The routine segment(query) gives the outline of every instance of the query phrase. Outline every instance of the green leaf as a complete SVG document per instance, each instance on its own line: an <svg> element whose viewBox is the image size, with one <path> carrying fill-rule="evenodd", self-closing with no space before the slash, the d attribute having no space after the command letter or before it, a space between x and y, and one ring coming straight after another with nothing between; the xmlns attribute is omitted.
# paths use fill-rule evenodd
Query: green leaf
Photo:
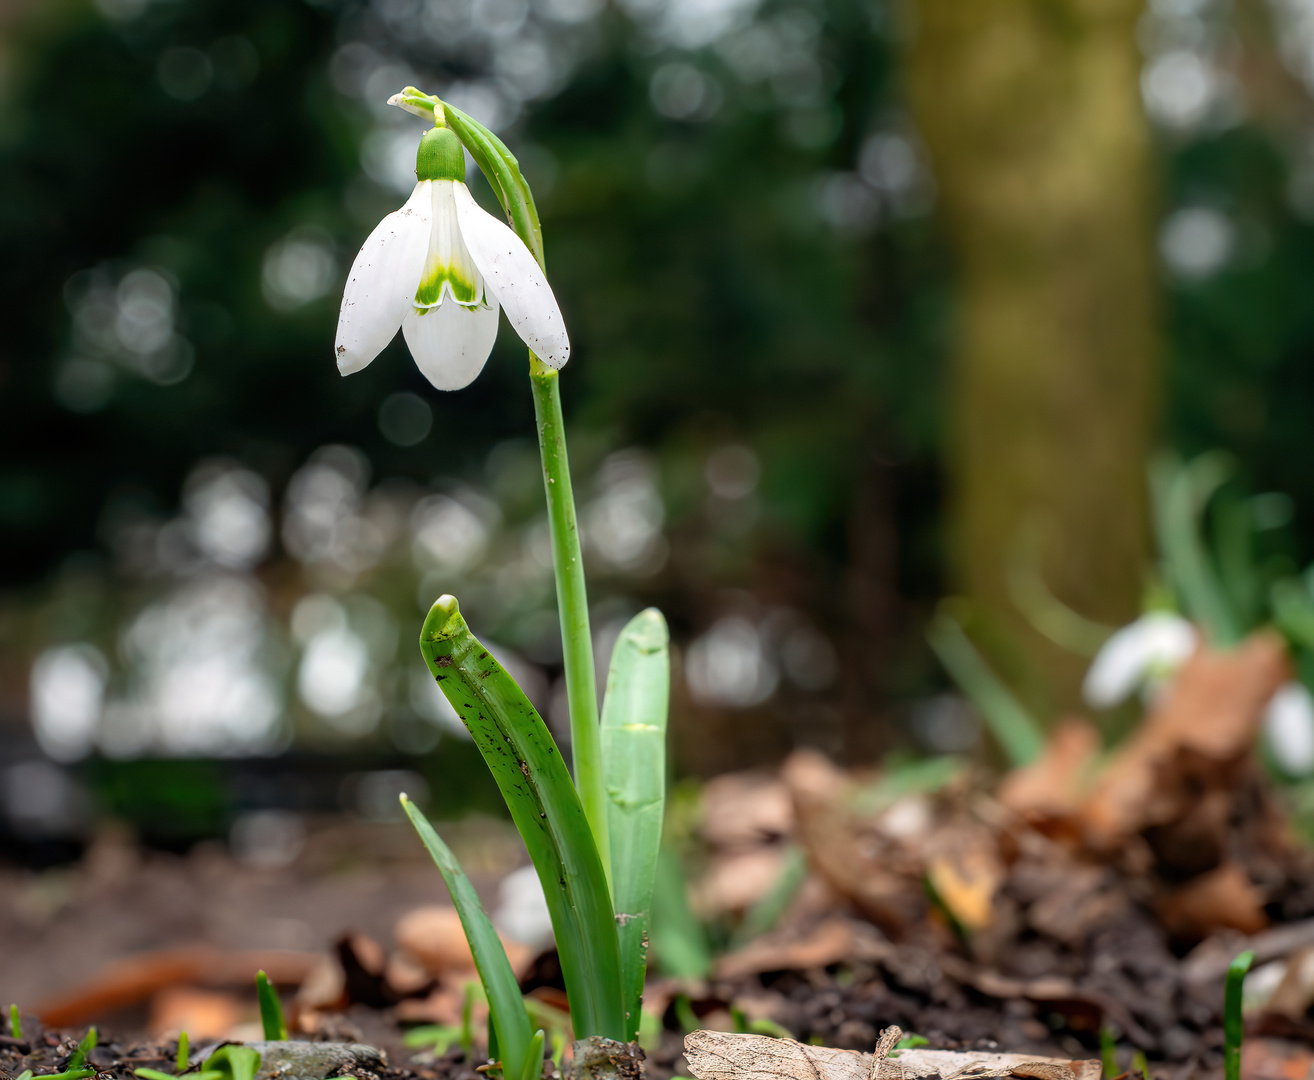
<svg viewBox="0 0 1314 1080"><path fill-rule="evenodd" d="M662 973L678 978L705 978L711 971L712 959L706 933L690 908L684 876L677 853L669 847L662 847L659 856L653 897L651 939Z"/></svg>
<svg viewBox="0 0 1314 1080"><path fill-rule="evenodd" d="M189 1039L186 1031L181 1031L178 1040L176 1056L176 1070L179 1074L183 1072L189 1067Z"/></svg>
<svg viewBox="0 0 1314 1080"><path fill-rule="evenodd" d="M146 1067L134 1069L135 1075L143 1080L177 1080L177 1077L158 1070Z"/></svg>
<svg viewBox="0 0 1314 1080"><path fill-rule="evenodd" d="M256 980L258 1001L264 1037L267 1041L281 1041L288 1039L288 1032L280 1001L276 991L269 981L264 971L257 971Z"/></svg>
<svg viewBox="0 0 1314 1080"><path fill-rule="evenodd" d="M11 1004L9 1008L10 1028L11 1036L15 1039L21 1040L23 1038L22 1031L21 1020L17 1004Z"/></svg>
<svg viewBox="0 0 1314 1080"><path fill-rule="evenodd" d="M1226 975L1223 1018L1225 1042L1224 1051L1224 1080L1240 1080L1241 1052L1244 1030L1242 1011L1242 995L1244 979L1254 959L1254 951L1246 951L1237 956L1230 964Z"/></svg>
<svg viewBox="0 0 1314 1080"><path fill-rule="evenodd" d="M204 1071L218 1074L219 1080L253 1080L260 1067L261 1057L259 1052L250 1047L231 1044L226 1044L218 1049L207 1058L203 1066Z"/></svg>
<svg viewBox="0 0 1314 1080"><path fill-rule="evenodd" d="M501 942L473 886L454 855L423 814L406 796L402 794L400 802L446 882L468 942L488 1001L490 1013L490 1040L494 1029L504 1064L504 1076L519 1076L531 1039L530 1023L515 975Z"/></svg>
<svg viewBox="0 0 1314 1080"><path fill-rule="evenodd" d="M991 733L1015 767L1030 764L1039 756L1045 746L1040 726L986 663L958 622L943 604L927 628L926 637L945 669L978 709Z"/></svg>
<svg viewBox="0 0 1314 1080"><path fill-rule="evenodd" d="M88 1030L86 1034L70 1058L66 1068L69 1072L80 1069L87 1060L88 1055L98 1042L98 1033L96 1027L92 1026Z"/></svg>
<svg viewBox="0 0 1314 1080"><path fill-rule="evenodd" d="M413 1049L425 1049L438 1056L445 1054L451 1046L462 1038L462 1028L442 1025L423 1025L407 1031L403 1038L404 1045Z"/></svg>
<svg viewBox="0 0 1314 1080"><path fill-rule="evenodd" d="M626 1039L632 1042L638 1035L647 961L652 901L664 814L666 768L665 751L669 693L669 635L664 617L656 608L650 608L635 616L622 630L613 652L601 720L601 737L612 872L613 900L619 941L622 983L625 991Z"/></svg>
<svg viewBox="0 0 1314 1080"><path fill-rule="evenodd" d="M464 723L493 774L539 875L550 913L577 1037L596 1035L623 1041L626 1029L621 991L618 937L604 870L578 795L549 731L520 688L471 634L453 597L443 596L434 604L421 632L420 646L427 665Z"/></svg>
<svg viewBox="0 0 1314 1080"><path fill-rule="evenodd" d="M512 227L524 242L541 266L545 266L541 225L532 193L520 170L517 159L494 133L469 115L445 102L442 106L447 125L456 133L488 180Z"/></svg>
<svg viewBox="0 0 1314 1080"><path fill-rule="evenodd" d="M521 1080L539 1080L542 1071L545 1034L544 1030L540 1028L535 1033L530 1043L529 1050L524 1062L520 1076ZM510 1075L505 1068L503 1072L504 1078L510 1079Z"/></svg>
<svg viewBox="0 0 1314 1080"><path fill-rule="evenodd" d="M755 938L772 929L796 895L807 876L808 866L805 851L799 845L790 845L785 852L780 872L768 892L749 908L739 926L731 937L730 950L736 950Z"/></svg>
<svg viewBox="0 0 1314 1080"><path fill-rule="evenodd" d="M1230 647L1241 639L1241 630L1202 537L1202 518L1209 500L1228 478L1233 468L1231 458L1220 450L1199 456L1185 465L1174 455L1162 456L1151 464L1150 476L1155 525L1164 564L1165 576L1179 596L1186 614L1201 626L1209 640L1218 647Z"/></svg>

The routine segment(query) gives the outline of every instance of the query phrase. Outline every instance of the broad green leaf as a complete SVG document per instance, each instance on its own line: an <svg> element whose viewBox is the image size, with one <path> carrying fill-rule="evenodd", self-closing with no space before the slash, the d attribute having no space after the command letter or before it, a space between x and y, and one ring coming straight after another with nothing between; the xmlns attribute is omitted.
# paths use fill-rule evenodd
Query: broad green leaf
<svg viewBox="0 0 1314 1080"><path fill-rule="evenodd" d="M602 754L607 803L613 895L625 999L627 1041L636 1039L638 1033L647 960L653 890L660 847L665 800L665 749L669 693L669 636L665 619L657 609L650 608L635 616L622 630L613 652L601 720Z"/></svg>
<svg viewBox="0 0 1314 1080"><path fill-rule="evenodd" d="M504 1077L519 1076L531 1041L530 1021L524 1006L518 983L501 942L474 888L452 852L418 808L403 794L400 802L445 880L463 927L489 1004L490 1016L490 1032L495 1029L504 1064Z"/></svg>
<svg viewBox="0 0 1314 1080"><path fill-rule="evenodd" d="M625 1029L616 927L604 870L578 795L556 745L541 718L513 680L471 634L453 597L443 596L434 604L421 632L420 645L425 661L470 733L497 782L540 878L550 913L577 1037L596 1035L624 1041Z"/></svg>

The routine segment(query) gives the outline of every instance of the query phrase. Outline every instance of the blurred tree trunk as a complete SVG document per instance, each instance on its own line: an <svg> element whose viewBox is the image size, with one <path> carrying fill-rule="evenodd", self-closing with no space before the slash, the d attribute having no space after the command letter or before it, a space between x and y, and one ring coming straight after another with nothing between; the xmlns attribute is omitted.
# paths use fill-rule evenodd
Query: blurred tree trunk
<svg viewBox="0 0 1314 1080"><path fill-rule="evenodd" d="M928 145L943 216L960 275L950 427L951 528L957 585L972 602L975 634L999 668L1033 705L1047 712L1078 707L1077 687L1086 661L1036 631L1034 615L1023 614L1009 572L1039 573L1054 596L1088 618L1120 624L1136 614L1150 552L1144 471L1155 427L1159 368L1149 136L1139 97L1139 60L1133 32L1142 6L1137 0L914 0L910 64L911 97L918 127Z"/></svg>

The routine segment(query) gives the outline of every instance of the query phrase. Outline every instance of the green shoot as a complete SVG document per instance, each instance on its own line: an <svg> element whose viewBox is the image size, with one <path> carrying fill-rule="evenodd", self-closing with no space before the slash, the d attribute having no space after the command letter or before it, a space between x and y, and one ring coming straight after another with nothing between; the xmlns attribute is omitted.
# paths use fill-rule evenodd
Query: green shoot
<svg viewBox="0 0 1314 1080"><path fill-rule="evenodd" d="M1242 1012L1242 992L1244 979L1254 959L1254 951L1246 951L1237 956L1230 964L1226 976L1224 1002L1224 1080L1240 1080L1241 1053L1244 1031Z"/></svg>
<svg viewBox="0 0 1314 1080"><path fill-rule="evenodd" d="M641 1048L647 1053L650 1053L659 1047L663 1025L661 1017L646 1010L642 1010L637 1040Z"/></svg>
<svg viewBox="0 0 1314 1080"><path fill-rule="evenodd" d="M693 1010L689 997L685 994L678 994L673 1001L677 1020L685 1034L698 1029L700 1025L699 1020Z"/></svg>
<svg viewBox="0 0 1314 1080"><path fill-rule="evenodd" d="M1038 723L990 668L947 607L943 604L926 631L927 639L943 666L969 699L976 705L987 727L1014 767L1027 765L1038 758L1044 746L1044 739Z"/></svg>
<svg viewBox="0 0 1314 1080"><path fill-rule="evenodd" d="M712 957L705 930L690 909L684 878L678 855L670 848L664 847L660 850L653 898L652 941L663 973L678 978L702 978L711 973Z"/></svg>
<svg viewBox="0 0 1314 1080"><path fill-rule="evenodd" d="M496 1057L497 1048L501 1048L505 1078L521 1076L531 1041L530 1023L515 975L501 943L471 883L451 851L424 816L406 796L401 795L402 806L444 878L459 916L489 1004L488 1040L490 1057ZM472 995L467 992L467 1008L472 1010Z"/></svg>
<svg viewBox="0 0 1314 1080"><path fill-rule="evenodd" d="M665 748L669 691L669 635L664 617L653 607L635 616L623 629L613 651L602 718L601 743L605 774L614 908L619 943L627 1041L637 1037L646 969L651 911L665 806Z"/></svg>
<svg viewBox="0 0 1314 1080"><path fill-rule="evenodd" d="M443 1025L424 1025L412 1029L406 1032L402 1041L408 1048L428 1050L436 1056L442 1056L462 1037L462 1029Z"/></svg>
<svg viewBox="0 0 1314 1080"><path fill-rule="evenodd" d="M9 1008L10 1032L12 1038L19 1040L23 1039L21 1020L17 1004L11 1004Z"/></svg>
<svg viewBox="0 0 1314 1080"><path fill-rule="evenodd" d="M1203 628L1209 641L1217 647L1228 647L1240 641L1242 632L1202 538L1200 521L1208 502L1233 471L1229 455L1213 451L1184 464L1174 454L1161 457L1151 464L1150 477L1156 531L1164 562L1165 577L1181 599L1187 614Z"/></svg>
<svg viewBox="0 0 1314 1080"><path fill-rule="evenodd" d="M1109 1080L1119 1075L1119 1071L1116 1058L1116 1043L1114 1033L1107 1025L1100 1029L1100 1045L1103 1076Z"/></svg>
<svg viewBox="0 0 1314 1080"><path fill-rule="evenodd" d="M227 1044L222 1046L207 1058L203 1067L205 1071L199 1074L199 1080L253 1080L260 1067L261 1055L250 1047ZM207 1077L205 1073L210 1073L212 1077Z"/></svg>
<svg viewBox="0 0 1314 1080"><path fill-rule="evenodd" d="M616 922L602 860L578 794L549 731L519 687L469 631L454 597L444 596L434 603L421 632L420 649L432 674L466 726L494 776L537 871L551 916L577 1037L599 1035L624 1042L626 1034Z"/></svg>
<svg viewBox="0 0 1314 1080"><path fill-rule="evenodd" d="M66 1069L72 1071L77 1070L83 1067L87 1061L88 1056L98 1043L98 1035L96 1027L92 1026L88 1030L84 1038L70 1057Z"/></svg>
<svg viewBox="0 0 1314 1080"><path fill-rule="evenodd" d="M559 1032L555 1032L550 1035L551 1047L551 1059L556 1071L560 1072L562 1062L564 1057L564 1053L567 1042L565 1035Z"/></svg>
<svg viewBox="0 0 1314 1080"><path fill-rule="evenodd" d="M288 1039L288 1032L280 1001L277 992L270 982L265 972L261 970L256 973L257 994L264 1038L268 1041L279 1041Z"/></svg>
<svg viewBox="0 0 1314 1080"><path fill-rule="evenodd" d="M1134 1075L1138 1075L1145 1080L1150 1080L1150 1075L1148 1067L1148 1060L1144 1052L1138 1049L1134 1052L1132 1060L1132 1071Z"/></svg>
<svg viewBox="0 0 1314 1080"><path fill-rule="evenodd" d="M768 892L749 908L739 926L731 937L729 947L732 951L745 945L750 941L773 928L793 900L807 875L808 866L804 850L799 845L790 845L786 850L780 873Z"/></svg>
<svg viewBox="0 0 1314 1080"><path fill-rule="evenodd" d="M142 1080L177 1080L177 1075L171 1075L158 1070L143 1067L133 1071ZM188 1080L224 1080L226 1074L216 1070L204 1070L188 1074ZM180 1074L186 1070L179 1070Z"/></svg>
<svg viewBox="0 0 1314 1080"><path fill-rule="evenodd" d="M186 1031L181 1031L179 1035L176 1058L176 1072L180 1074L186 1071L189 1066L189 1039Z"/></svg>
<svg viewBox="0 0 1314 1080"><path fill-rule="evenodd" d="M89 1077L95 1076L97 1071L93 1068L80 1068L70 1069L57 1073L43 1075L39 1080L85 1080Z"/></svg>
<svg viewBox="0 0 1314 1080"><path fill-rule="evenodd" d="M519 1080L539 1080L542 1071L545 1036L544 1030L540 1028L535 1033L531 1040ZM505 1080L509 1079L504 1068L504 1076Z"/></svg>
<svg viewBox="0 0 1314 1080"><path fill-rule="evenodd" d="M31 1069L26 1069L18 1075L14 1080L31 1080L33 1075Z"/></svg>

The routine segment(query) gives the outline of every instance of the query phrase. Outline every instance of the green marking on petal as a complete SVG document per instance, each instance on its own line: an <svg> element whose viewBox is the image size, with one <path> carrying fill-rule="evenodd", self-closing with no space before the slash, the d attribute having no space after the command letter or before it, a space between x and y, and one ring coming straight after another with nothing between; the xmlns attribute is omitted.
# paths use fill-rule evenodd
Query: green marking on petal
<svg viewBox="0 0 1314 1080"><path fill-rule="evenodd" d="M414 300L416 310L425 310L441 304L444 298L444 286L447 286L448 295L459 304L475 306L483 301L482 283L462 271L464 268L452 265L441 265L432 260L426 267Z"/></svg>

